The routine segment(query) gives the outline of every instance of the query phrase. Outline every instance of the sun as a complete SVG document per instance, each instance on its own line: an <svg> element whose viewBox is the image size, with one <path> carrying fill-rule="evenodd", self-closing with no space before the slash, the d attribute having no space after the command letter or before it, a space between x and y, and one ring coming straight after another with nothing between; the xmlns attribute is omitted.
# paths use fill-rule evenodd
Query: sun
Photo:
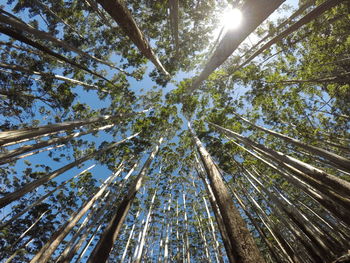
<svg viewBox="0 0 350 263"><path fill-rule="evenodd" d="M242 19L242 13L239 9L230 7L225 10L221 21L221 25L227 30L231 30L236 29L241 25Z"/></svg>

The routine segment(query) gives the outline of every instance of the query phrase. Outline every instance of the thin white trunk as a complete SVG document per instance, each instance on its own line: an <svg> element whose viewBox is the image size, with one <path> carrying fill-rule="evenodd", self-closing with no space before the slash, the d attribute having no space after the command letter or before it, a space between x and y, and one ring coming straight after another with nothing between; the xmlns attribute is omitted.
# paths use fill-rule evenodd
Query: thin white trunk
<svg viewBox="0 0 350 263"><path fill-rule="evenodd" d="M140 263L141 261L142 254L148 229L151 216L154 203L155 199L158 189L154 192L154 193L152 197L150 207L147 215L146 218L145 224L144 224L142 233L138 248L136 251L136 254L134 258L134 263Z"/></svg>
<svg viewBox="0 0 350 263"><path fill-rule="evenodd" d="M122 140L118 142L113 143L110 145L101 149L88 154L77 160L60 168L53 172L49 174L45 175L38 179L32 182L25 185L21 188L13 192L6 195L0 199L0 208L1 208L18 199L27 193L46 183L55 178L63 173L92 158L97 155L99 155L105 152L134 137L140 133L137 133Z"/></svg>
<svg viewBox="0 0 350 263"><path fill-rule="evenodd" d="M186 262L189 263L191 262L191 257L189 247L188 230L188 220L187 216L186 199L186 195L187 194L183 193L183 205L184 211L185 229L185 242L186 254Z"/></svg>
<svg viewBox="0 0 350 263"><path fill-rule="evenodd" d="M32 259L29 263L44 263L48 261L56 249L62 241L71 230L79 221L94 204L105 192L110 185L120 174L122 171L123 162L118 168L118 171L110 176L105 181L100 187L100 188L92 198L84 204L81 207L78 211L71 216L67 223L62 226L40 250Z"/></svg>
<svg viewBox="0 0 350 263"><path fill-rule="evenodd" d="M123 263L126 257L127 253L131 240L133 236L134 230L136 225L134 223L130 231L129 237L125 246L123 254L121 258L120 263ZM137 219L138 218L140 213L140 209L139 209L136 214L135 218Z"/></svg>
<svg viewBox="0 0 350 263"><path fill-rule="evenodd" d="M97 165L94 165L96 164L92 165L78 174L76 175L72 178L62 183L58 186L46 194L41 197L30 205L26 207L20 212L18 213L9 220L0 225L0 229L1 229L8 225L12 223L21 216L27 212L32 208L36 206L42 202L52 194L58 190L64 187L65 185L81 175L87 171L88 171Z"/></svg>
<svg viewBox="0 0 350 263"><path fill-rule="evenodd" d="M4 153L0 154L0 164L3 164L9 162L13 160L13 157L15 157L21 154L25 153L42 148L48 146L61 143L65 144L72 139L95 132L107 129L112 127L116 124L112 124L110 125L106 125L102 127L90 129L86 131L73 133L66 136L58 137L44 141L39 142L29 145L25 145L12 150L8 151ZM30 154L32 155L41 152L39 151L37 152ZM23 155L23 156L19 158L22 158L29 155Z"/></svg>

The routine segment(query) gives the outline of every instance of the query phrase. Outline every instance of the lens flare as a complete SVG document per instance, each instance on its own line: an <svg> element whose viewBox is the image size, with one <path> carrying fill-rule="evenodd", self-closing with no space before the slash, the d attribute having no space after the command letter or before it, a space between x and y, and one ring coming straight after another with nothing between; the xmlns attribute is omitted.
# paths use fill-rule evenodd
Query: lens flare
<svg viewBox="0 0 350 263"><path fill-rule="evenodd" d="M233 8L229 8L225 10L222 20L222 26L229 30L237 29L241 24L242 20L242 14L240 10L236 8L232 9Z"/></svg>

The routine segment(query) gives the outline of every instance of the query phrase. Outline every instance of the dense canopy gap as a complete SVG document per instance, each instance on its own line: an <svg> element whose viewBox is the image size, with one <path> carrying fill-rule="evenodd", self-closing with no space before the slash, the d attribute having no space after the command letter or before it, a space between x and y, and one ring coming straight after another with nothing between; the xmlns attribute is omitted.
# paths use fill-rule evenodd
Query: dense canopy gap
<svg viewBox="0 0 350 263"><path fill-rule="evenodd" d="M350 2L346 0L274 0L206 1L164 0L160 1L108 0L43 0L9 0L0 10L0 173L1 183L0 262L7 262L218 262L329 263L350 262L350 99L350 17Z"/></svg>

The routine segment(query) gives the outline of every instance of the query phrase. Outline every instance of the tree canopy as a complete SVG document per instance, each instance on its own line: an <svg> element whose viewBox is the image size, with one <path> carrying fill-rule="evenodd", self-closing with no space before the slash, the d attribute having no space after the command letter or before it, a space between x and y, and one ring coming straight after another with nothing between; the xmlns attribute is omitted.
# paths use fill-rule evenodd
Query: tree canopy
<svg viewBox="0 0 350 263"><path fill-rule="evenodd" d="M50 262L135 262L326 263L350 262L350 0L239 0L235 1L165 0L156 1L142 0L7 0L0 8L0 192L0 262ZM233 29L223 22L224 13L237 8L242 14L241 24Z"/></svg>

